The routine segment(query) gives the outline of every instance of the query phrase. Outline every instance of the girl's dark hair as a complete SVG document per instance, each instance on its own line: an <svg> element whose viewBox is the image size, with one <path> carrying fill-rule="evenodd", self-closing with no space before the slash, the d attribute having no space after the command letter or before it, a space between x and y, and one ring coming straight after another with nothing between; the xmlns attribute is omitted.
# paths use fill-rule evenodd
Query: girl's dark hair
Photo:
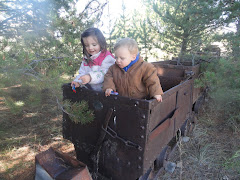
<svg viewBox="0 0 240 180"><path fill-rule="evenodd" d="M81 35L81 41L83 48L83 54L88 58L86 59L85 59L88 64L91 63L93 63L90 57L90 53L89 55L85 47L83 40L83 38L91 36L95 36L97 39L100 46L100 50L103 52L106 52L107 48L107 45L106 40L101 31L97 28L88 28L90 29L86 29Z"/></svg>

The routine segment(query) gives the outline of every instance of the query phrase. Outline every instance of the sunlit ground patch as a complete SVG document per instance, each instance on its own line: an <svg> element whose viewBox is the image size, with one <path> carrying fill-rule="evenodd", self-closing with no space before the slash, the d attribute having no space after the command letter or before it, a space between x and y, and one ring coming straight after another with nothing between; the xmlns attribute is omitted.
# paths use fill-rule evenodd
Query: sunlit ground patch
<svg viewBox="0 0 240 180"><path fill-rule="evenodd" d="M14 104L17 106L24 106L25 103L22 101L16 101Z"/></svg>

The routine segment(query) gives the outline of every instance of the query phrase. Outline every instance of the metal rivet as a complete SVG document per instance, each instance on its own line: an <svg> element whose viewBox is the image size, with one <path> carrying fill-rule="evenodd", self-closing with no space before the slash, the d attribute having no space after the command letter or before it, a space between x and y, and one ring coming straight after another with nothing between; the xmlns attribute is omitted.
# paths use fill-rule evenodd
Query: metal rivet
<svg viewBox="0 0 240 180"><path fill-rule="evenodd" d="M142 160L142 157L139 156L138 159L141 160Z"/></svg>
<svg viewBox="0 0 240 180"><path fill-rule="evenodd" d="M139 102L137 100L135 103L135 106L139 105Z"/></svg>
<svg viewBox="0 0 240 180"><path fill-rule="evenodd" d="M138 169L141 169L141 167L142 166L138 165Z"/></svg>
<svg viewBox="0 0 240 180"><path fill-rule="evenodd" d="M142 140L144 137L144 135L141 135Z"/></svg>
<svg viewBox="0 0 240 180"><path fill-rule="evenodd" d="M129 162L127 164L129 167L131 163Z"/></svg>
<svg viewBox="0 0 240 180"><path fill-rule="evenodd" d="M119 158L117 158L117 162L119 162Z"/></svg>
<svg viewBox="0 0 240 180"><path fill-rule="evenodd" d="M144 130L146 128L143 126L141 126L141 129Z"/></svg>
<svg viewBox="0 0 240 180"><path fill-rule="evenodd" d="M100 94L98 93L94 94L98 96Z"/></svg>
<svg viewBox="0 0 240 180"><path fill-rule="evenodd" d="M115 95L114 100L117 100L117 97Z"/></svg>
<svg viewBox="0 0 240 180"><path fill-rule="evenodd" d="M145 119L145 114L143 114L142 117L142 119Z"/></svg>

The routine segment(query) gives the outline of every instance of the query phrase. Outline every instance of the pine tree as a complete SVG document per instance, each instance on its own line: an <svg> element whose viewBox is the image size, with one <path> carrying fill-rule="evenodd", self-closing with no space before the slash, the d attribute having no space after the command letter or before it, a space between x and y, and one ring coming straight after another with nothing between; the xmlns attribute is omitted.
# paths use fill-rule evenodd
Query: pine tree
<svg viewBox="0 0 240 180"><path fill-rule="evenodd" d="M80 35L86 28L91 27L98 22L102 14L102 9L105 7L106 3L101 3L95 0L88 1L88 3L81 13L76 8L76 1L72 0L63 1L51 0L20 0L16 1L9 1L1 2L1 8L3 20L1 23L0 32L0 49L0 67L0 86L7 86L19 84L34 92L37 92L41 89L49 89L52 95L60 97L62 96L61 89L61 83L71 81L71 79L63 79L62 76L65 75L69 78L79 67L82 60L82 47L80 41Z"/></svg>
<svg viewBox="0 0 240 180"><path fill-rule="evenodd" d="M143 59L147 61L150 55L152 55L152 54L151 50L154 49L155 45L155 33L150 26L145 16L142 16L140 12L135 11L132 17L132 30L131 34L132 38L136 40L139 46L139 51L140 49L141 55L145 58Z"/></svg>
<svg viewBox="0 0 240 180"><path fill-rule="evenodd" d="M149 0L148 3L150 4L154 11L156 19L149 19L153 25L161 26L157 29L164 45L164 49L169 52L173 53L175 55L183 56L188 53L192 51L197 51L200 42L203 37L208 35L211 31L219 25L217 22L218 18L222 15L218 5L217 6L218 1L213 0L209 1L191 0L186 0L168 1L170 0L157 1Z"/></svg>
<svg viewBox="0 0 240 180"><path fill-rule="evenodd" d="M222 0L224 1L221 1L220 5L223 6L223 15L221 18L221 19L226 27L227 27L231 24L235 24L236 28L234 29L237 31L229 32L227 33L220 37L227 40L231 50L232 54L235 58L239 58L240 52L240 41L239 43L240 36L240 1L238 0L230 0L232 1L226 0Z"/></svg>
<svg viewBox="0 0 240 180"><path fill-rule="evenodd" d="M129 35L132 30L131 29L131 21L130 21L131 19L129 17L129 13L128 15L126 11L126 7L123 0L122 2L122 13L121 13L119 18L118 18L114 24L114 27L111 34L112 34L112 37L110 37L114 40L121 39L121 38L130 37Z"/></svg>

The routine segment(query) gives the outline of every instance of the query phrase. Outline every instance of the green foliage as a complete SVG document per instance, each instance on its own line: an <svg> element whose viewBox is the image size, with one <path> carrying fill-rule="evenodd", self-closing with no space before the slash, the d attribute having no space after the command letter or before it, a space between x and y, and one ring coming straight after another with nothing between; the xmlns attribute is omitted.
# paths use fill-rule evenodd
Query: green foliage
<svg viewBox="0 0 240 180"><path fill-rule="evenodd" d="M235 153L231 158L227 159L225 163L224 162L224 167L227 169L233 169L237 171L239 174L240 172L240 150L236 151Z"/></svg>
<svg viewBox="0 0 240 180"><path fill-rule="evenodd" d="M0 27L0 40L1 38L0 47L1 49L0 56L4 61L0 63L1 67L4 67L11 70L15 66L17 70L27 66L32 60L45 60L41 64L41 68L37 63L32 64L32 68L36 65L39 67L32 69L36 72L44 75L48 75L49 71L55 68L56 64L58 64L58 71L60 75L62 72L73 75L79 67L82 60L82 47L80 41L80 35L85 29L92 26L99 21L103 9L105 5L97 2L98 1L89 1L86 8L82 12L78 12L76 8L76 2L71 0L66 1L36 0L31 0L29 1L15 1L14 6L12 1L3 2L4 8L5 9L2 14L3 20ZM51 58L56 61L51 61Z"/></svg>
<svg viewBox="0 0 240 180"><path fill-rule="evenodd" d="M111 39L114 39L115 40L127 37L131 37L129 36L129 32L131 32L131 22L129 17L127 13L126 15L126 7L124 3L122 5L122 13L121 13L119 18L118 18L114 24L114 26L111 33Z"/></svg>
<svg viewBox="0 0 240 180"><path fill-rule="evenodd" d="M235 131L239 131L240 119L239 108L240 110L240 61L236 61L233 59L221 58L221 59L210 62L212 63L202 65L203 73L201 77L195 82L197 87L203 86L209 86L209 95L212 100L208 106L213 106L215 111L218 112L219 116L224 119L227 125Z"/></svg>
<svg viewBox="0 0 240 180"><path fill-rule="evenodd" d="M50 107L50 104L55 104L56 106L56 102L54 102L55 98L51 103L51 98L52 94L50 90L42 89L37 86L35 86L35 84L30 85L26 83L21 85L19 84L15 86L7 87L3 88L0 92L0 95L4 97L4 102L10 113L14 115L21 115L25 113L23 112L30 112L37 111L43 108L44 104L48 104Z"/></svg>
<svg viewBox="0 0 240 180"><path fill-rule="evenodd" d="M23 109L24 103L23 101L14 101L13 98L9 97L6 97L5 99L5 103L8 108L9 108L11 113L15 115L17 115L21 114Z"/></svg>
<svg viewBox="0 0 240 180"><path fill-rule="evenodd" d="M8 88L12 86L17 86L29 90L27 95L22 92L15 92L19 97L12 97L12 94L3 92L6 103L13 114L21 114L25 109L44 108L41 103L48 99L54 100L56 106L56 99L62 99L62 94L61 85L72 80L72 76L80 66L83 57L82 48L80 41L80 35L86 28L91 27L98 22L102 14L102 10L106 4L93 0L89 1L82 12L78 12L76 8L76 1L70 0L65 1L39 0L34 0L24 1L20 0L15 2L11 1L2 2L3 7L2 16L3 20L0 27L0 67L0 88ZM18 100L21 95L24 99ZM46 88L48 91L44 92Z"/></svg>
<svg viewBox="0 0 240 180"><path fill-rule="evenodd" d="M80 102L75 102L73 103L68 100L65 100L64 102L64 106L68 114L74 123L75 122L77 125L78 123L83 124L87 124L93 122L94 118L94 114L92 110L89 109L88 102L83 100Z"/></svg>
<svg viewBox="0 0 240 180"><path fill-rule="evenodd" d="M148 2L152 8L155 14L154 18L149 18L152 25L157 27L156 29L159 34L159 39L161 39L164 45L163 49L172 54L181 56L188 52L197 52L199 49L203 40L210 35L210 30L220 25L217 22L218 18L220 17L222 12L221 7L217 6L217 1L208 1L190 0L170 1L166 0L162 1L157 1L149 0Z"/></svg>

